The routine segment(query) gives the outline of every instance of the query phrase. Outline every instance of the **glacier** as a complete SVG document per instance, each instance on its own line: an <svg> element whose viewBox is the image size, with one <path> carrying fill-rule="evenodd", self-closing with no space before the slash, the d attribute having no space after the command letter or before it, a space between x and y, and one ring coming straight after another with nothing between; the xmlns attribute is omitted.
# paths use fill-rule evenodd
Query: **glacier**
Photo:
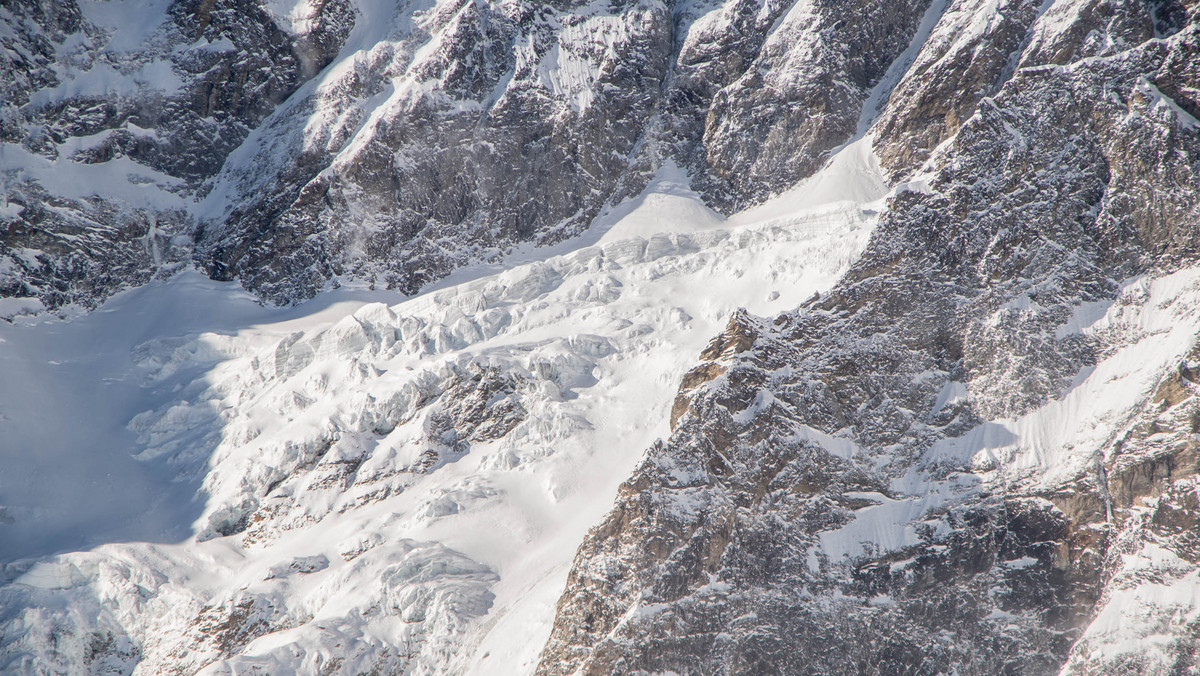
<svg viewBox="0 0 1200 676"><path fill-rule="evenodd" d="M536 665L574 551L647 447L664 434L678 381L707 341L741 306L761 315L781 311L829 287L863 248L886 193L867 140L847 148L823 172L774 200L726 219L709 215L678 170L664 174L583 235L552 248L525 248L496 269L468 268L413 298L348 286L292 308L264 308L237 285L212 281L192 270L118 294L93 312L73 317L23 316L0 328L7 386L0 392L0 435L34 451L8 455L0 488L11 523L4 533L6 643L0 653L7 670L54 663L70 670L98 637L126 648L138 674L183 670L220 674L257 666L272 673L381 665L407 673L528 673ZM524 413L496 438L430 439L437 411L468 396L446 386L471 373L497 373L515 381L472 414L487 422L506 396ZM54 402L80 416L48 428L40 411ZM219 619L243 634L213 637ZM440 456L421 466L422 453Z"/></svg>

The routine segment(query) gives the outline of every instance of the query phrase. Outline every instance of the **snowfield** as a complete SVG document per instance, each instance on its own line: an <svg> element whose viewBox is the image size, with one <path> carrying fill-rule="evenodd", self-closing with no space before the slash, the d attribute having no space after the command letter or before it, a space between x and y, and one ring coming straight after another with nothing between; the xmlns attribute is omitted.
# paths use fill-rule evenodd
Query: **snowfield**
<svg viewBox="0 0 1200 676"><path fill-rule="evenodd" d="M340 288L298 308L263 309L241 290L189 271L116 296L97 312L67 320L24 315L1 327L0 436L7 470L0 481L7 523L0 532L7 585L0 592L3 670L25 670L37 664L73 669L242 673L246 670L352 673L373 668L410 673L530 673L546 638L571 559L586 530L610 508L616 489L651 443L668 433L669 410L682 375L740 305L759 315L780 312L829 287L863 249L883 191L867 142L840 154L827 171L761 208L724 220L704 208L678 171L664 171L644 194L619 206L581 238L550 249L516 251L507 270L468 269L411 300L380 291ZM60 424L49 424L46 409L70 412Z"/></svg>

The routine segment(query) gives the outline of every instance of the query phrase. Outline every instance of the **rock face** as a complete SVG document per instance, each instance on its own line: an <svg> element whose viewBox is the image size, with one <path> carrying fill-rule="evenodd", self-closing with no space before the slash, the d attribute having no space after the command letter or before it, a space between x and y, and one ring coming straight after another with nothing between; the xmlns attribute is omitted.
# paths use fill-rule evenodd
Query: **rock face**
<svg viewBox="0 0 1200 676"><path fill-rule="evenodd" d="M899 173L931 157L921 189L897 194L859 261L830 293L772 321L737 315L683 383L670 440L654 447L620 492L615 509L589 534L576 559L538 673L1156 673L1181 673L1197 665L1196 607L1188 591L1198 574L1190 522L1197 512L1192 369L1195 340L1195 226L1200 213L1197 110L1200 27L1194 7L1057 2L1026 32L1038 9L1014 3L994 22L928 42L877 126L881 160ZM963 17L971 3L955 3L940 20L955 27L980 23ZM1119 362L1143 351L1154 356L1136 380ZM953 72L957 97L942 97L937 69ZM1181 323L1171 348L1156 344L1153 335ZM1162 642L1121 642L1161 631ZM922 77L934 85L915 95Z"/></svg>
<svg viewBox="0 0 1200 676"><path fill-rule="evenodd" d="M20 2L7 4L2 13L5 72L0 138L4 151L5 197L0 245L0 295L36 297L50 308L73 302L89 307L117 289L146 282L159 270L170 271L191 257L192 199L220 169L227 155L276 107L335 56L353 24L353 9L343 1L313 3L300 28L285 25L256 2L220 1L157 3L141 7L119 2Z"/></svg>
<svg viewBox="0 0 1200 676"><path fill-rule="evenodd" d="M308 298L334 280L383 285L410 293L470 261L493 259L518 242L552 243L579 233L615 202L638 194L662 168L683 167L715 208L724 212L753 204L810 174L859 130L864 107L916 34L928 3L743 2L487 3L448 1L392 7L342 1L300 3L288 12L247 3L171 3L159 16L139 17L140 33L113 20L115 2L19 3L5 14L12 67L21 73L6 96L3 142L13 161L6 210L3 295L37 297L51 307L74 301L90 306L118 287L144 282L157 270L191 257L214 278L239 280L266 299L283 304ZM55 179L66 171L105 189L95 192Z"/></svg>
<svg viewBox="0 0 1200 676"><path fill-rule="evenodd" d="M370 303L342 316L140 341L128 356L152 406L122 422L140 459L197 488L197 516L185 543L113 545L0 567L0 669L34 673L215 673L862 674L1187 674L1200 666L1200 5L1180 0L661 1L163 2L134 15L120 2L17 3L0 9L5 179L0 290L24 308L94 305L116 290L193 265L277 305L299 302L337 284L416 292L465 265L487 261L502 271L391 306ZM516 244L555 244L622 216L616 237L555 257L510 265ZM0 526L27 516L0 505Z"/></svg>
<svg viewBox="0 0 1200 676"><path fill-rule="evenodd" d="M257 133L246 150L255 160L229 166L220 181L235 186L231 212L204 230L198 245L213 275L238 278L276 302L307 296L334 275L362 278L410 293L470 260L489 259L520 241L551 243L581 232L611 204L639 193L656 171L670 163L688 170L714 207L725 211L752 204L814 172L830 152L854 136L865 98L910 41L925 8L921 3L856 3L847 16L845 3L727 3L495 3L447 2L393 21L380 41L354 56L354 67L339 65ZM279 163L279 147L303 147L298 158Z"/></svg>

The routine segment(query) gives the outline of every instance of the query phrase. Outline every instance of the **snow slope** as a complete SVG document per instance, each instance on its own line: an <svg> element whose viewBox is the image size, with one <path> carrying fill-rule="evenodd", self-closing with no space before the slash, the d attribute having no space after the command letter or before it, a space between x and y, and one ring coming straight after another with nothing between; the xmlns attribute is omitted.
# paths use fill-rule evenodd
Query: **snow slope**
<svg viewBox="0 0 1200 676"><path fill-rule="evenodd" d="M374 667L411 673L528 673L534 668L573 554L587 529L599 520L646 447L666 433L669 408L683 373L739 305L761 315L784 311L832 284L863 247L875 214L854 201L881 197L867 144L830 164L835 178L815 179L766 209L722 222L703 207L679 172L665 174L585 236L506 270L449 285L402 302L381 292L340 290L287 311L260 308L243 291L188 273L117 296L95 313L69 321L26 319L1 327L0 358L9 374L0 390L3 462L34 482L0 484L10 523L1 527L7 587L0 588L0 669L20 671L48 663L65 672L104 665L148 674L177 669L215 674L249 669L354 672ZM65 395L77 424L48 427L37 409ZM509 378L470 419L460 411L492 378ZM843 184L845 172L868 179ZM91 549L48 557L47 552Z"/></svg>
<svg viewBox="0 0 1200 676"><path fill-rule="evenodd" d="M11 523L0 529L0 555L6 560L84 548L109 541L132 540L161 541L185 537L198 513L194 484L172 482L176 472L160 463L139 461L129 452L138 442L127 424L134 415L174 395L173 388L194 378L227 354L221 340L238 350L234 336L255 336L272 331L256 325L291 326L284 321L321 322L353 310L368 298L381 297L360 291L335 292L305 306L283 311L264 308L237 285L212 282L197 271L186 271L172 278L120 293L98 310L63 322L48 314L16 317L13 323L0 323L0 437L5 471L0 477L0 496ZM163 337L164 332L172 336L203 335L213 347L191 354L191 364L173 377L147 382L145 366L134 361L139 346ZM57 409L66 413L65 419L54 423L46 413Z"/></svg>

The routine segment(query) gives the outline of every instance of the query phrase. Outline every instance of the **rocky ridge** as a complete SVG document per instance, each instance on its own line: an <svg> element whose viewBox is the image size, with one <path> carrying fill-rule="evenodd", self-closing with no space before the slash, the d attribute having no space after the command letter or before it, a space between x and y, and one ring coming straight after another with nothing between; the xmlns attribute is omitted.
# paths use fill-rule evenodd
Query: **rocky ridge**
<svg viewBox="0 0 1200 676"><path fill-rule="evenodd" d="M581 546L538 673L1178 673L1196 665L1196 608L1184 590L1198 579L1185 515L1197 512L1190 367L1194 345L1196 181L1196 12L1163 28L1156 8L1057 3L1034 24L1010 76L932 156L918 187L896 195L860 259L829 294L769 321L739 314L684 381L671 439L655 447L622 488L615 509ZM1140 631L1161 632L1162 641L1136 645ZM1144 355L1136 367L1121 363L1132 352ZM1122 627L1127 612L1143 620Z"/></svg>
<svg viewBox="0 0 1200 676"><path fill-rule="evenodd" d="M665 165L683 168L710 205L725 213L756 203L817 170L830 152L855 136L863 102L907 45L925 9L916 2L880 11L875 3L857 3L851 22L842 3L627 3L608 4L446 3L392 21L384 37L353 57L354 68L339 64L286 115L278 115L242 149L248 160L227 165L220 184L226 212L200 234L199 245L210 272L219 278L237 278L277 303L309 296L331 277L357 278L411 293L474 259L494 260L519 242L553 243L578 234L622 199L635 197ZM279 164L280 146L304 148L299 160Z"/></svg>
<svg viewBox="0 0 1200 676"><path fill-rule="evenodd" d="M22 73L6 98L5 149L12 161L7 182L4 296L36 298L49 308L72 302L90 307L114 291L190 259L217 279L235 279L273 303L296 303L335 283L378 285L412 293L471 261L496 260L518 242L553 243L578 234L624 199L635 197L663 168L684 168L708 203L725 214L759 202L818 170L830 153L861 131L863 102L879 99L894 72L903 72L911 38L931 16L927 3L787 3L771 2L480 3L445 0L434 5L305 1L282 9L246 3L171 3L138 23L142 32L103 24L120 2L20 3L4 14L11 66ZM65 186L51 174L74 171L85 186ZM86 195L99 170L108 174L105 190ZM77 83L114 80L106 92Z"/></svg>
<svg viewBox="0 0 1200 676"><path fill-rule="evenodd" d="M265 298L290 303L351 279L412 292L474 259L496 260L518 241L556 242L597 223L624 235L392 306L368 305L330 326L274 334L166 336L133 349L138 377L168 396L128 422L142 457L204 488L195 537L177 545L127 544L6 565L0 596L0 666L65 673L215 673L244 668L319 672L520 673L1184 673L1197 665L1196 322L1200 283L1194 263L1200 162L1200 19L1193 3L1158 1L831 3L433 4L395 12L365 3L264 15L296 46L332 34L317 53L336 56L318 74L298 58L292 92L238 128L246 140L192 180L169 256L151 247L154 261L194 259L216 278L237 278ZM882 195L881 174L895 185L885 204L829 206L829 186L867 185L856 203ZM700 202L731 213L816 173L800 192L724 222ZM354 14L317 31L310 18ZM514 648L514 631L537 638Z"/></svg>

